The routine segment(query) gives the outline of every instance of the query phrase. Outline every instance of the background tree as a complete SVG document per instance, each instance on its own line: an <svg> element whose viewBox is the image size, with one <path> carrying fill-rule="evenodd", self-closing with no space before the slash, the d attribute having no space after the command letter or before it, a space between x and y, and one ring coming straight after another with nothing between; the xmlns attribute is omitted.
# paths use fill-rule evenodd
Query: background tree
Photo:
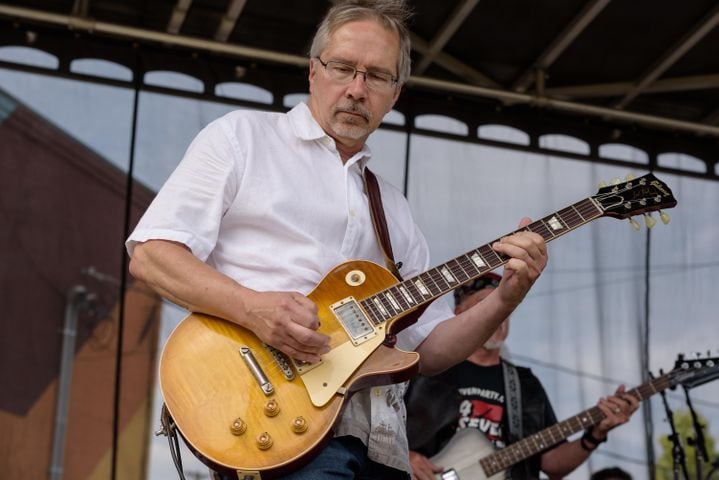
<svg viewBox="0 0 719 480"><path fill-rule="evenodd" d="M687 409L674 412L674 418L675 426L685 453L687 469L690 479L698 479L697 474L696 455L699 454L692 441L695 437L695 431L693 426L691 414ZM660 443L662 447L662 453L657 462L657 478L663 480L671 480L674 478L673 471L673 442L665 435L660 438ZM704 427L703 432L707 451L709 455L709 462L702 461L701 465L702 479L706 478L712 467L712 463L717 461L717 452L715 452L715 441L709 433L706 419L697 411L698 422ZM719 471L711 477L719 479ZM688 443L687 439L691 439Z"/></svg>

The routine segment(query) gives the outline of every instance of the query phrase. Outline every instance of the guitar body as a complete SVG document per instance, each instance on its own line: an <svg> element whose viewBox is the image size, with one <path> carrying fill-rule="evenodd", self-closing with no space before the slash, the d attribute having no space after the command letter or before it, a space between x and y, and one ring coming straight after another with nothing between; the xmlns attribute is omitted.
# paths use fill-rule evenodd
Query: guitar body
<svg viewBox="0 0 719 480"><path fill-rule="evenodd" d="M418 371L419 355L383 345L390 322L374 326L373 337L356 346L330 306L350 296L360 300L397 283L395 277L383 267L368 261L353 261L336 266L308 296L317 305L321 332L331 338L331 351L323 356L321 363L305 371L306 365L298 365L285 357L285 374L274 353L250 331L228 321L201 314L191 314L180 322L167 341L160 360L160 385L165 403L181 434L200 460L215 470L246 478L270 478L288 473L308 462L331 435L332 429L351 393L361 388L404 381ZM250 349L253 361L274 390L267 394L241 353L242 348ZM295 375L289 380L285 375L287 368Z"/></svg>
<svg viewBox="0 0 719 480"><path fill-rule="evenodd" d="M483 458L491 455L497 451L489 440L478 430L474 428L465 428L456 433L442 450L430 459L431 463L446 468L445 472L436 475L437 480L447 479L468 480L500 480L506 478L506 472L500 472L488 477L479 462Z"/></svg>

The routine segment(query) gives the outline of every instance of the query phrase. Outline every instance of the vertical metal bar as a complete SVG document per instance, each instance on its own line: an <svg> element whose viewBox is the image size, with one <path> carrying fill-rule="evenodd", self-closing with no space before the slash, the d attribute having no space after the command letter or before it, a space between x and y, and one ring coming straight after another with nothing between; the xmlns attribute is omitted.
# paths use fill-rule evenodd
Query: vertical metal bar
<svg viewBox="0 0 719 480"><path fill-rule="evenodd" d="M645 261L645 306L644 333L643 344L641 349L642 355L641 363L642 367L642 381L646 382L650 380L649 372L650 364L650 352L649 348L650 332L650 267L651 245L651 229L648 229L646 238ZM647 456L648 478L652 480L656 479L655 456L653 438L653 419L651 401L643 403L643 418L645 430L645 439Z"/></svg>
<svg viewBox="0 0 719 480"><path fill-rule="evenodd" d="M78 317L81 310L86 303L89 297L84 286L76 285L70 289L66 297L65 314L62 334L63 338L61 351L60 368L58 378L58 387L51 460L49 475L50 480L61 480L64 472L65 435L67 428L67 420L76 342Z"/></svg>
<svg viewBox="0 0 719 480"><path fill-rule="evenodd" d="M127 285L127 268L128 256L123 244L129 233L132 207L133 183L139 97L141 80L139 70L135 69L134 92L130 150L126 189L123 236L121 240L121 259L119 303L117 337L117 345L115 371L115 384L113 406L112 444L111 459L111 480L117 480L117 464L119 433L120 397L122 382L123 341L125 308L125 293Z"/></svg>

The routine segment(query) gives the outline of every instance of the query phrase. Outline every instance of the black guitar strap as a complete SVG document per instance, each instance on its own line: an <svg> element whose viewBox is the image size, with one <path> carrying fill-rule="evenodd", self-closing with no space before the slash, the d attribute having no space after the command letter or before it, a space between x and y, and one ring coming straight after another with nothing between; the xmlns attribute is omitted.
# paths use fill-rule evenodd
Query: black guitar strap
<svg viewBox="0 0 719 480"><path fill-rule="evenodd" d="M505 392L505 400L507 416L507 423L509 427L508 438L510 444L523 438L523 425L521 411L521 388L518 373L516 367L511 363L502 358L501 365L502 363Z"/></svg>

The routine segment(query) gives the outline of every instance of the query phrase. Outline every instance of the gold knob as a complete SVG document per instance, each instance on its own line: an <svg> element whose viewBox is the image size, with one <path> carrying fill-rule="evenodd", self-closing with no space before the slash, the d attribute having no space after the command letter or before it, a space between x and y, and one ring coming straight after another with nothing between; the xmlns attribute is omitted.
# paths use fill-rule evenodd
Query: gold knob
<svg viewBox="0 0 719 480"><path fill-rule="evenodd" d="M298 434L304 433L308 428L308 424L306 420L302 416L298 416L293 420L292 425L292 431Z"/></svg>
<svg viewBox="0 0 719 480"><path fill-rule="evenodd" d="M277 415L280 411L279 405L275 399L273 399L268 401L264 408L265 415L269 417L273 417Z"/></svg>
<svg viewBox="0 0 719 480"><path fill-rule="evenodd" d="M261 450L266 450L270 448L273 444L273 440L268 432L264 432L258 436L256 440L258 448Z"/></svg>
<svg viewBox="0 0 719 480"><path fill-rule="evenodd" d="M247 425L242 419L238 417L232 422L230 426L230 430L233 435L238 436L242 435L247 429Z"/></svg>

